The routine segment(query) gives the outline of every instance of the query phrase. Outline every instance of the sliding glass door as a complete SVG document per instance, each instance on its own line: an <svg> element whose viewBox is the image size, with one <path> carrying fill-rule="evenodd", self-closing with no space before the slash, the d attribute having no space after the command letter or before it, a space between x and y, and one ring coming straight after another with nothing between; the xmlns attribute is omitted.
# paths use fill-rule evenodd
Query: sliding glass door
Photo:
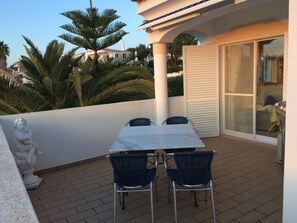
<svg viewBox="0 0 297 223"><path fill-rule="evenodd" d="M246 133L253 133L253 85L254 81L253 79L254 61L253 57L254 51L253 43L245 43L236 45L226 46L224 55L225 61L225 82L224 86L225 114L225 129L235 131Z"/></svg>
<svg viewBox="0 0 297 223"><path fill-rule="evenodd" d="M223 49L223 88L224 120L225 132L253 135L257 135L275 137L277 133L279 122L274 106L274 102L282 100L283 84L283 70L284 40L282 37L266 40L262 40L225 46Z"/></svg>
<svg viewBox="0 0 297 223"><path fill-rule="evenodd" d="M256 117L256 133L263 136L276 137L279 131L279 127L280 121L275 109L274 105L276 101L282 101L283 97L283 86L284 42L284 38L277 38L273 39L265 40L257 42L258 52L257 86Z"/></svg>

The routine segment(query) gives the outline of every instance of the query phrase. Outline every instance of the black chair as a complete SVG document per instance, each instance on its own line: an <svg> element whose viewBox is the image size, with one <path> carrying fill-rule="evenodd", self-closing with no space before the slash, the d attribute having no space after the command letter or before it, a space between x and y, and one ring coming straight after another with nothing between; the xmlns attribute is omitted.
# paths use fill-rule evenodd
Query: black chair
<svg viewBox="0 0 297 223"><path fill-rule="evenodd" d="M125 126L146 126L155 125L154 121L150 120L152 119L146 118L135 118L133 119L132 119L128 122L127 122Z"/></svg>
<svg viewBox="0 0 297 223"><path fill-rule="evenodd" d="M114 222L116 222L116 202L117 198L116 194L118 193L123 194L123 198L122 207L123 211L125 208L125 193L128 192L144 192L142 191L150 192L151 212L151 219L154 223L153 198L153 194L152 185L154 178L156 174L157 166L157 162L155 162L155 166L147 169L147 162L149 154L144 153L134 153L132 154L112 154L108 156L112 165L113 169L114 179ZM121 201L121 195L120 198Z"/></svg>
<svg viewBox="0 0 297 223"><path fill-rule="evenodd" d="M166 169L167 174L170 179L172 183L173 191L174 204L175 218L175 223L177 223L177 209L176 192L181 191L194 191L195 206L198 207L196 196L196 191L205 191L205 200L207 200L207 191L210 191L212 204L213 220L214 223L216 222L214 200L213 185L212 180L211 165L215 151L196 151L194 152L181 152L170 154L165 154L164 164ZM175 167L170 167L166 161L166 156L173 156L174 158L175 164L171 164Z"/></svg>
<svg viewBox="0 0 297 223"><path fill-rule="evenodd" d="M170 125L177 124L190 124L197 135L198 135L198 132L194 125L192 121L186 117L182 116L173 116L171 117L170 117L165 120L164 120L162 124ZM170 153L188 151L193 151L196 149L194 148L185 148L181 149L164 149L165 153Z"/></svg>
<svg viewBox="0 0 297 223"><path fill-rule="evenodd" d="M127 126L135 127L138 126L146 126L155 125L154 121L148 118L144 118L143 117L139 118L136 118L132 119L124 125ZM135 150L136 151L128 152L129 153L156 153L156 150L148 150L142 151L144 150L139 151Z"/></svg>

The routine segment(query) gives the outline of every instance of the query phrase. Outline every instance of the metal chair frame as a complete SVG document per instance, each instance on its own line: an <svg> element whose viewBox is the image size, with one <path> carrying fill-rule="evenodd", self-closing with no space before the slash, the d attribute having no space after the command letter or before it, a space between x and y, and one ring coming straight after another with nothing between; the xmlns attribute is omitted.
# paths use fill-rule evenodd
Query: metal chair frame
<svg viewBox="0 0 297 223"><path fill-rule="evenodd" d="M139 126L146 126L155 125L155 122L152 120L148 118L142 117L138 118L135 118L128 121L125 125L126 126L134 127ZM137 150L133 151L129 151L128 153L149 153L149 154L153 153L157 155L158 157L156 150L149 150L145 151L141 150ZM154 161L150 161L149 159L149 163L154 164ZM157 197L156 199L158 199Z"/></svg>
<svg viewBox="0 0 297 223"><path fill-rule="evenodd" d="M177 207L176 192L183 191L193 191L194 193L195 206L198 207L198 205L196 197L196 191L205 191L205 201L207 201L207 191L210 191L211 197L212 206L213 220L214 223L216 222L215 207L214 200L213 183L212 179L208 179L210 180L205 184L187 185L189 184L180 184L180 185L175 182L174 179L171 179L169 174L166 174L169 176L170 180L172 183L173 192L174 206L174 215L175 223L177 223ZM167 162L169 157L174 157L179 155L177 154L187 154L191 155L191 153L198 153L201 151L198 151L194 152L183 152L171 153L163 154L164 165L167 173L168 169L174 169L169 166ZM170 182L168 185L168 199L170 195ZM213 153L211 154L213 155L217 153L214 151L207 151ZM179 170L177 166L175 170ZM211 165L211 161L210 164L208 165ZM205 152L207 152L206 151L202 151Z"/></svg>
<svg viewBox="0 0 297 223"><path fill-rule="evenodd" d="M190 124L193 129L198 136L198 131L195 126L192 120L187 117L183 116L172 116L170 117L169 117L161 123L163 124L161 125L168 124L166 125L177 124Z"/></svg>
<svg viewBox="0 0 297 223"><path fill-rule="evenodd" d="M151 218L152 222L154 222L154 218L153 199L153 180L155 184L154 187L156 191L156 196L157 194L157 189L156 184L155 177L156 171L155 173L152 181L149 182L149 185L127 185L119 186L115 181L114 184L114 199L113 197L114 203L114 223L116 223L116 214L117 206L116 202L117 198L117 192L119 195L119 200L121 204L121 194L123 194L122 210L126 209L125 208L125 194L129 192L150 192L151 212ZM157 159L155 154L143 153L144 154L137 153L135 154L111 154L106 157L110 159L110 161L113 157L114 156L121 157L125 160L125 156L143 156L141 155L147 156L147 162L149 157L153 157L154 161L154 166L149 168L146 167L146 170L155 169L157 169Z"/></svg>
<svg viewBox="0 0 297 223"><path fill-rule="evenodd" d="M183 124L190 124L193 129L198 136L198 131L195 127L193 122L188 118L184 116L172 116L163 121L162 125L166 125ZM196 149L194 148L188 148L186 149L165 149L164 152L167 153L181 152L188 151L193 151Z"/></svg>

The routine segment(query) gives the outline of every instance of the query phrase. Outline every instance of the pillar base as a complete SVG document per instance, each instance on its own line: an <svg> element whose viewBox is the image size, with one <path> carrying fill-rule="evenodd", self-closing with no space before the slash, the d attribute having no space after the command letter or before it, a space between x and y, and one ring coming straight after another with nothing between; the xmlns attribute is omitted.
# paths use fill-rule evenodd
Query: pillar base
<svg viewBox="0 0 297 223"><path fill-rule="evenodd" d="M26 189L37 189L41 183L43 179L41 178L37 178L39 179L35 182L30 184L25 184Z"/></svg>

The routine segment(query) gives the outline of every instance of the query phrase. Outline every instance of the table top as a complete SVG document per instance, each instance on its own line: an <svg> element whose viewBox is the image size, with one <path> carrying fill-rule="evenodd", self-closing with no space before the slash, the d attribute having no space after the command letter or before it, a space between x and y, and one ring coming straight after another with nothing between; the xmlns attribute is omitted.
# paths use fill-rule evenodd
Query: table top
<svg viewBox="0 0 297 223"><path fill-rule="evenodd" d="M128 151L139 150L153 150L174 149L187 148L206 147L202 141L189 124L177 124L175 125L137 126L135 127L123 127L120 131L117 137L111 147L109 151L112 152Z"/></svg>

